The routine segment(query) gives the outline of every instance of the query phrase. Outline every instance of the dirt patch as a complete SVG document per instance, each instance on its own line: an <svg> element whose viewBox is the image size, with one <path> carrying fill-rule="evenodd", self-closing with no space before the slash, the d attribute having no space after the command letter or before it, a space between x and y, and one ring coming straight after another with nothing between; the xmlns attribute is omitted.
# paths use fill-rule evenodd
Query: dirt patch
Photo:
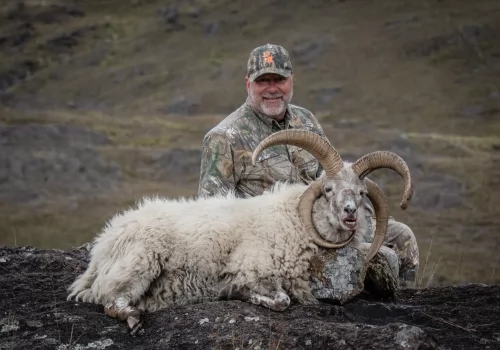
<svg viewBox="0 0 500 350"><path fill-rule="evenodd" d="M162 152L157 152L146 155L148 159L143 159L138 166L138 173L146 178L159 181L170 181L174 183L185 183L187 178L199 178L201 159L201 150L197 149L189 149L176 148Z"/></svg>
<svg viewBox="0 0 500 350"><path fill-rule="evenodd" d="M465 48L466 49L473 49L473 46L480 46L491 40L496 40L498 37L497 29L487 25L469 24L456 29L450 33L443 35L420 39L415 41L411 41L403 45L402 50L403 57L412 58L426 57L437 53L442 50L452 47L456 50Z"/></svg>
<svg viewBox="0 0 500 350"><path fill-rule="evenodd" d="M35 36L35 29L33 25L29 22L25 22L11 27L6 29L6 34L0 36L0 50L19 49L28 41Z"/></svg>
<svg viewBox="0 0 500 350"><path fill-rule="evenodd" d="M58 56L62 54L67 54L71 52L85 37L92 33L96 31L97 26L84 26L86 27L79 28L73 31L67 33L63 33L55 36L49 39L41 48L48 52L54 56Z"/></svg>
<svg viewBox="0 0 500 350"><path fill-rule="evenodd" d="M60 23L68 19L75 17L84 17L84 12L76 7L59 4L55 4L45 5L41 3L39 4L28 4L24 1L18 1L5 11L5 20L32 21L47 24L56 23Z"/></svg>
<svg viewBox="0 0 500 350"><path fill-rule="evenodd" d="M62 148L78 146L94 146L107 145L111 144L110 138L101 133L76 126L70 125L41 125L31 124L27 125L0 126L0 146L4 147L9 146L45 148Z"/></svg>
<svg viewBox="0 0 500 350"><path fill-rule="evenodd" d="M96 27L92 26L81 28L49 38L46 43L38 44L44 40L39 27L56 23L60 24L68 20L85 16L84 12L71 6L55 4L45 5L28 4L22 0L3 9L3 16L0 14L0 19L4 24L5 28L0 38L0 55L5 52L6 63L13 54L23 57L32 57L15 60L9 60L12 64L4 63L0 73L0 92L3 92L9 88L23 81L45 67L48 55L54 59L62 53L67 53L72 49L86 36L91 32L95 31ZM32 42L34 47L28 47Z"/></svg>
<svg viewBox="0 0 500 350"><path fill-rule="evenodd" d="M23 80L33 73L38 69L39 65L35 61L27 59L17 63L11 67L5 70L0 71L0 92L1 92L14 85L18 82Z"/></svg>
<svg viewBox="0 0 500 350"><path fill-rule="evenodd" d="M95 194L113 188L122 177L121 170L117 164L106 161L93 149L71 149L30 151L11 147L2 147L0 151L0 201L26 202L37 199L41 200L56 195L64 195L69 197Z"/></svg>
<svg viewBox="0 0 500 350"><path fill-rule="evenodd" d="M294 305L284 312L277 313L245 303L216 301L187 306L179 306L146 315L146 328L134 337L127 334L125 325L105 316L102 306L65 301L66 288L86 267L89 259L87 250L83 248L66 251L56 250L41 250L28 247L8 248L0 248L0 348L19 349L96 349L159 349L163 348L176 349L236 349L309 349L313 348L360 349L492 349L500 347L500 318L500 286L472 285L416 290L402 290L391 300L371 300L367 295L344 306L331 305L326 303L308 307Z"/></svg>
<svg viewBox="0 0 500 350"><path fill-rule="evenodd" d="M93 146L106 145L112 143L105 135L74 126L46 125L20 125L0 127L0 201L7 202L25 203L57 194L71 197L77 195L87 195L108 190L114 187L122 178L122 172L118 165L107 161L99 155Z"/></svg>

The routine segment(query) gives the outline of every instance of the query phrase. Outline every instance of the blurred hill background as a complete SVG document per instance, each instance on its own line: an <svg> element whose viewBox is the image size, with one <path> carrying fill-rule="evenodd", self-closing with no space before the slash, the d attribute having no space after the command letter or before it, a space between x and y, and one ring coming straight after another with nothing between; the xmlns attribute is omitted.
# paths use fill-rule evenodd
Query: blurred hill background
<svg viewBox="0 0 500 350"><path fill-rule="evenodd" d="M416 193L408 211L398 209L403 182L389 170L379 170L374 176L391 199L391 215L412 227L420 245L422 285L500 282L500 136L500 2L496 0L418 0L269 1L209 0L145 0L27 1L3 0L0 12L0 244L64 249L90 241L109 218L144 195L185 196L196 195L201 141L207 131L245 100L244 77L249 50L268 42L283 45L291 52L295 75L294 103L309 109L319 118L332 144L350 161L373 150L391 150L404 157L412 171Z"/></svg>

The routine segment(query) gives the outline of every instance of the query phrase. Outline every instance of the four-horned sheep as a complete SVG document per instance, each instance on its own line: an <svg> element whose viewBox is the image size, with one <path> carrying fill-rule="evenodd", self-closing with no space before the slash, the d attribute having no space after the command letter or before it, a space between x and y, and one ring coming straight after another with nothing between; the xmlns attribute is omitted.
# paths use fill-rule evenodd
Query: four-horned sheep
<svg viewBox="0 0 500 350"><path fill-rule="evenodd" d="M280 144L296 145L309 152L320 162L324 171L318 179L310 184L279 183L262 195L250 198L238 198L231 194L223 196L172 199L144 198L134 208L118 214L111 219L95 239L91 251L91 259L86 271L69 287L69 298L104 305L107 315L127 322L133 334L142 326L145 311L154 311L171 306L217 299L238 299L278 311L284 311L293 300L302 304L317 304L310 288L308 270L311 258L319 247L340 248L352 242L367 216L362 213L365 195L373 202L376 218L375 238L366 256L367 262L376 254L383 242L388 220L388 206L386 197L378 186L365 177L375 169L390 168L399 173L404 181L404 192L401 207L405 210L412 195L410 171L403 159L391 152L373 152L352 163L345 163L329 141L307 130L285 130L273 134L261 142L253 153L252 162L263 149ZM346 238L339 242L340 235Z"/></svg>

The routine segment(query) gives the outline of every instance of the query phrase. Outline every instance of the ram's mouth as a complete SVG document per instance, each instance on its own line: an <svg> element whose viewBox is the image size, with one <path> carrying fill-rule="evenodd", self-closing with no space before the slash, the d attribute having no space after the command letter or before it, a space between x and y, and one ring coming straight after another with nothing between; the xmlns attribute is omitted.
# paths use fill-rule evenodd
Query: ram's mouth
<svg viewBox="0 0 500 350"><path fill-rule="evenodd" d="M357 229L357 218L355 217L345 217L347 218L343 218L341 221L344 227L348 230L349 230L353 231Z"/></svg>

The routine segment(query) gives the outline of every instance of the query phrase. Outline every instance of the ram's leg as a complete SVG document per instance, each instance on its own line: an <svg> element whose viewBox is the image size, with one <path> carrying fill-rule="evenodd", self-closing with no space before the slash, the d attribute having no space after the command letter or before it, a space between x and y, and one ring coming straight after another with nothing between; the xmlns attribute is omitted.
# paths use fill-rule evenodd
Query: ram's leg
<svg viewBox="0 0 500 350"><path fill-rule="evenodd" d="M129 305L129 301L125 298L118 298L116 301L106 304L104 310L106 315L110 317L118 319L120 321L126 321L132 335L136 334L142 327L144 323L144 312L137 308Z"/></svg>
<svg viewBox="0 0 500 350"><path fill-rule="evenodd" d="M247 301L253 304L263 306L275 311L283 311L289 307L290 303L290 297L283 291L272 291L268 296L259 294L255 292L250 291L248 300Z"/></svg>
<svg viewBox="0 0 500 350"><path fill-rule="evenodd" d="M109 271L107 274L99 275L94 284L93 288L98 289L104 297L101 301L105 307L105 314L122 321L127 321L128 327L134 335L143 325L144 312L136 307L144 298L145 293L149 290L151 284L161 273L161 268L158 262L159 258L154 251L135 247L134 256L127 255L113 262Z"/></svg>
<svg viewBox="0 0 500 350"><path fill-rule="evenodd" d="M219 298L226 299L240 300L265 307L275 311L284 311L290 304L290 297L282 290L274 290L269 293L258 293L252 290L247 286L237 287L233 285L228 285L221 290L219 294Z"/></svg>
<svg viewBox="0 0 500 350"><path fill-rule="evenodd" d="M307 305L311 305L318 304L319 302L312 293L310 285L308 281L303 279L296 279L292 282L291 293L292 297L297 300L300 304Z"/></svg>

